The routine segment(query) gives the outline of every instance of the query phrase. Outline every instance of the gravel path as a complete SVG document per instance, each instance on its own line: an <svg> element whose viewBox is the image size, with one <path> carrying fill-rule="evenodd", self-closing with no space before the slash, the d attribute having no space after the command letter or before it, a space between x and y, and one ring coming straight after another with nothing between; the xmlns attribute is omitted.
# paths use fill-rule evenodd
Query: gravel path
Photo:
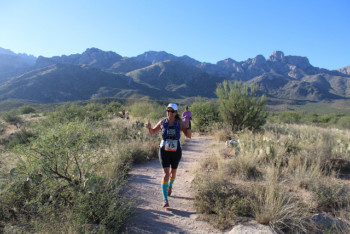
<svg viewBox="0 0 350 234"><path fill-rule="evenodd" d="M126 231L129 233L222 233L221 231L214 228L205 222L198 220L193 204L193 195L191 186L191 182L194 178L193 171L196 165L202 158L207 156L209 152L208 147L212 141L209 137L196 136L187 142L183 149L183 155L178 170L176 179L173 185L173 191L172 196L168 198L170 206L169 208L163 208L162 203L161 184L162 172L161 166L158 160L154 160L148 163L135 166L130 172L131 178L129 183L130 187L129 194L134 197L138 202L136 209L136 215L127 226Z"/></svg>

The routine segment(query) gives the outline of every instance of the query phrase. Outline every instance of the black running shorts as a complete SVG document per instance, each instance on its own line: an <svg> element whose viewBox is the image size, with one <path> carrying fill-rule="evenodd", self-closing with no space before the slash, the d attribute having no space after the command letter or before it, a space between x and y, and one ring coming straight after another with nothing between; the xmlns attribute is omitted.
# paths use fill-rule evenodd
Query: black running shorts
<svg viewBox="0 0 350 234"><path fill-rule="evenodd" d="M161 164L163 168L171 167L173 169L177 169L178 166L182 156L182 150L180 146L177 147L177 151L174 152L170 151L165 151L164 146L159 148L159 159Z"/></svg>

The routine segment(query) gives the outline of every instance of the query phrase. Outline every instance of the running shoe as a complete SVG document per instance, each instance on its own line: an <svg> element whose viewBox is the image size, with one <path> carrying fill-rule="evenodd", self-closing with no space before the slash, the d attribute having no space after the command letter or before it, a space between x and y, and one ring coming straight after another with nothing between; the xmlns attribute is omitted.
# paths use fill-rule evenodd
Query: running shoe
<svg viewBox="0 0 350 234"><path fill-rule="evenodd" d="M168 207L169 207L169 204L167 199L164 199L163 202L163 208Z"/></svg>
<svg viewBox="0 0 350 234"><path fill-rule="evenodd" d="M171 186L170 188L169 186L168 189L167 195L170 196L171 196L172 190Z"/></svg>

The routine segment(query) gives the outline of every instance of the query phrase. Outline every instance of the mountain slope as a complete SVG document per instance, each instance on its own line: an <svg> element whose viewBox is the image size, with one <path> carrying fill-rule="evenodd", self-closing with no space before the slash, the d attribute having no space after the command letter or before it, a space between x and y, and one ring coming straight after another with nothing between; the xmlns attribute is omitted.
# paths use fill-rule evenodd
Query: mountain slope
<svg viewBox="0 0 350 234"><path fill-rule="evenodd" d="M280 99L311 100L315 101L345 98L350 98L350 76L347 71L348 67L335 71L314 67L310 63L306 57L296 56L286 56L280 51L275 51L266 59L261 55L239 62L230 58L219 61L215 64L202 63L187 56L178 57L163 51L149 51L135 57L123 57L114 52L90 48L80 54L57 56L46 58L41 56L36 60L35 67L27 63L11 51L5 50L0 50L0 99L19 98L41 102L54 102L86 99L100 97L147 97L155 99L183 98L199 96L210 97L215 97L216 84L225 80L235 81L239 80L258 86L259 93Z"/></svg>
<svg viewBox="0 0 350 234"><path fill-rule="evenodd" d="M75 54L67 56L63 55L64 56L56 56L49 58L44 57L40 56L39 57L36 62L36 67L39 68L48 66L59 63L65 63L72 64L81 65L85 64L94 67L104 69L111 67L115 63L121 60L122 56L114 52L106 52L96 48L90 48L81 54Z"/></svg>
<svg viewBox="0 0 350 234"><path fill-rule="evenodd" d="M22 58L22 57L15 54L0 54L0 84L4 82L8 79L15 76L19 75L31 69L32 64L25 59Z"/></svg>
<svg viewBox="0 0 350 234"><path fill-rule="evenodd" d="M343 68L342 68L336 71L338 71L342 73L348 75L350 75L350 66L348 66Z"/></svg>
<svg viewBox="0 0 350 234"><path fill-rule="evenodd" d="M134 83L143 85L149 88L156 90L166 96L179 98L188 97L192 97L200 95L207 97L214 97L214 93L217 83L221 82L225 79L223 78L212 76L202 71L198 68L184 64L183 62L175 61L167 61L156 63L150 66L127 73L126 75L132 78Z"/></svg>
<svg viewBox="0 0 350 234"><path fill-rule="evenodd" d="M98 94L100 90L106 87L115 89L114 96L118 96L118 92L129 89L128 82L128 78L123 76L107 73L95 68L84 66L68 64L57 64L29 72L15 78L9 80L0 86L0 100L3 100L11 98L29 100L41 103L60 102L80 100L89 99Z"/></svg>

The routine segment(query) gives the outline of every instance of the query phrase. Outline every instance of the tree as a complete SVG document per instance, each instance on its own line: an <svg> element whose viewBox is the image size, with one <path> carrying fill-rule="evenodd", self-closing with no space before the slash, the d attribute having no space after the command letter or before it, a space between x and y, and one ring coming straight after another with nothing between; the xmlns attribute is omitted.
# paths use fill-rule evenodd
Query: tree
<svg viewBox="0 0 350 234"><path fill-rule="evenodd" d="M240 82L233 82L225 81L217 85L216 94L218 97L219 107L220 113L224 121L231 126L233 131L236 130L241 130L245 128L251 129L258 129L266 123L267 113L265 109L266 101L265 95L261 96L260 98L256 96L257 86L249 86Z"/></svg>
<svg viewBox="0 0 350 234"><path fill-rule="evenodd" d="M209 101L202 98L196 98L195 102L191 105L190 109L192 113L193 117L193 122L194 128L198 129L201 131L203 131L214 122L218 121L219 117L218 114L218 110L215 104Z"/></svg>

